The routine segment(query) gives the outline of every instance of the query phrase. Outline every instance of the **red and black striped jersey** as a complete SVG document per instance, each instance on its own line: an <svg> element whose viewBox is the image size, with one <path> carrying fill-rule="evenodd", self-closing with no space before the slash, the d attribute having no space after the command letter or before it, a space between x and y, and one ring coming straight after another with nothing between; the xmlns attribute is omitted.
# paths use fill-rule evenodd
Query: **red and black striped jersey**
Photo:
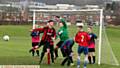
<svg viewBox="0 0 120 68"><path fill-rule="evenodd" d="M51 38L56 38L56 32L54 28L52 28L54 27L50 28L47 26L43 28L39 28L32 30L34 31L38 31L43 32L43 35L41 41L46 41L50 43L52 46L53 44L53 39Z"/></svg>

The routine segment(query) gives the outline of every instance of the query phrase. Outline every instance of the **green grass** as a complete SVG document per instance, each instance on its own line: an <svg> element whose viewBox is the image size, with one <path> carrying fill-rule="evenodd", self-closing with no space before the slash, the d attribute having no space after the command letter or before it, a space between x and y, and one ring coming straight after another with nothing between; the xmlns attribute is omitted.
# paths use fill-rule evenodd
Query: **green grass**
<svg viewBox="0 0 120 68"><path fill-rule="evenodd" d="M19 26L7 25L8 26L3 25L1 26L0 27L0 65L38 65L39 58L38 57L34 57L34 59L28 52L28 51L31 47L31 40L30 33L29 31L32 26L23 25ZM117 57L118 61L120 62L120 53L119 55L120 45L119 41L120 39L120 27L117 28L109 27L106 32L107 32L108 38L110 42L112 48L116 57ZM46 60L45 58L42 64L41 63L41 68L65 68L68 66L61 67L60 64L60 63L62 60L63 59L61 55L55 62L55 64L49 65L46 64ZM109 65L103 64L99 66L100 65L94 64L96 65L88 65L88 68L120 68L120 67L116 66ZM69 33L70 37L76 36L75 35L77 31L76 27L74 26L70 26L69 29ZM3 35L5 35L6 34L10 36L10 40L7 42L2 40ZM77 45L75 44L73 49L76 54L77 51ZM76 65L76 55L75 53L74 60L75 60L74 62ZM70 67L72 68L76 68L76 66L72 66L74 67ZM98 29L95 29L95 31L96 33ZM42 49L41 47L40 50Z"/></svg>

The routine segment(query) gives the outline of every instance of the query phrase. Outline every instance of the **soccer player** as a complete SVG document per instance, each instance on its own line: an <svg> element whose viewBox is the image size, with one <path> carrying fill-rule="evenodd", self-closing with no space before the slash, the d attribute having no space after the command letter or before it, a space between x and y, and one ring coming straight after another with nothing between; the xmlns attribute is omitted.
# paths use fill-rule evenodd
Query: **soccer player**
<svg viewBox="0 0 120 68"><path fill-rule="evenodd" d="M49 20L47 26L46 26L42 28L38 28L33 30L34 31L42 31L43 33L43 34L40 44L39 42L39 47L37 47L34 49L41 47L41 45L45 45L43 47L43 51L42 51L40 59L40 63L41 63L44 56L46 52L50 51L52 63L54 63L54 53L53 55L54 49L54 45L53 47L54 43L55 42L53 42L56 37L56 32L53 26L54 24L53 20Z"/></svg>
<svg viewBox="0 0 120 68"><path fill-rule="evenodd" d="M60 48L64 41L68 39L69 38L68 35L67 26L65 20L62 18L58 18L57 20L61 19L60 20L59 25L60 27L58 31L57 30L57 35L60 39L60 40L57 44L55 48L55 60L58 56L58 48ZM65 55L63 51L61 50L63 57L65 57Z"/></svg>
<svg viewBox="0 0 120 68"><path fill-rule="evenodd" d="M62 61L61 65L64 66L64 64L68 61L67 65L69 66L70 65L74 65L73 62L72 55L73 53L72 48L74 44L74 39L70 38L71 39L67 39L61 46L61 50L63 50L66 55L65 59Z"/></svg>
<svg viewBox="0 0 120 68"><path fill-rule="evenodd" d="M90 38L89 44L88 49L89 47L88 52L89 50L88 59L90 64L94 64L95 62L95 39L97 39L97 38L96 34L93 33L92 28L93 27L88 27L88 31Z"/></svg>
<svg viewBox="0 0 120 68"><path fill-rule="evenodd" d="M31 32L32 42L32 46L33 48L37 46L38 46L38 45L40 41L40 35L39 37L40 33L39 31L33 31ZM32 51L32 56L34 56L36 50L37 56L39 56L39 50L37 49L34 50L30 50L31 53Z"/></svg>
<svg viewBox="0 0 120 68"><path fill-rule="evenodd" d="M90 39L89 34L87 32L83 31L83 28L84 24L82 23L78 23L76 24L78 27L78 31L75 37L75 41L78 45L78 55L77 64L77 68L80 68L80 57L82 52L83 52L85 56L84 61L84 68L88 67L87 66L88 58L88 43Z"/></svg>

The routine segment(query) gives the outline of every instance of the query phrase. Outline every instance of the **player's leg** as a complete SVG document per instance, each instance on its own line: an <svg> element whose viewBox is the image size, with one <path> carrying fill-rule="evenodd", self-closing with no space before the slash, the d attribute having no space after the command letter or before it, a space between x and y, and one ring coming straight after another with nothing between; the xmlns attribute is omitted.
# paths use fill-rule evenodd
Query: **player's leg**
<svg viewBox="0 0 120 68"><path fill-rule="evenodd" d="M32 56L34 56L35 52L36 51L32 50Z"/></svg>
<svg viewBox="0 0 120 68"><path fill-rule="evenodd" d="M85 54L84 63L84 68L88 67L87 66L88 60L88 47L84 47L84 56Z"/></svg>
<svg viewBox="0 0 120 68"><path fill-rule="evenodd" d="M61 64L63 67L66 62L67 62L68 58L69 57L65 57Z"/></svg>
<svg viewBox="0 0 120 68"><path fill-rule="evenodd" d="M58 56L58 48L60 48L61 44L62 46L63 41L59 41L56 46L54 51L55 53L55 60Z"/></svg>
<svg viewBox="0 0 120 68"><path fill-rule="evenodd" d="M93 60L93 64L94 64L96 60L95 57L95 48L93 48L92 56Z"/></svg>
<svg viewBox="0 0 120 68"><path fill-rule="evenodd" d="M33 48L29 50L30 54L33 50L40 48L43 44L44 46L44 41L43 41L39 42L39 43L37 47L36 46L32 47ZM32 45L33 45L33 44L32 43Z"/></svg>
<svg viewBox="0 0 120 68"><path fill-rule="evenodd" d="M90 51L88 54L88 59L90 65L92 62L92 56Z"/></svg>
<svg viewBox="0 0 120 68"><path fill-rule="evenodd" d="M70 60L70 65L73 66L74 65L73 58L73 52L70 52L69 58Z"/></svg>
<svg viewBox="0 0 120 68"><path fill-rule="evenodd" d="M50 45L50 51L52 63L54 63L54 46L52 45Z"/></svg>
<svg viewBox="0 0 120 68"><path fill-rule="evenodd" d="M47 46L45 45L44 44L43 49L41 53L40 62L41 63L44 56L47 49Z"/></svg>
<svg viewBox="0 0 120 68"><path fill-rule="evenodd" d="M45 44L45 42L41 40L38 44L39 49L41 46Z"/></svg>
<svg viewBox="0 0 120 68"><path fill-rule="evenodd" d="M68 61L68 57L67 53L65 49L61 49L65 52L66 56L62 62L61 65L64 66L64 64Z"/></svg>
<svg viewBox="0 0 120 68"><path fill-rule="evenodd" d="M69 49L67 49L67 53L68 61L67 65L70 66L72 64L70 63L74 63L73 62L71 54L71 50Z"/></svg>
<svg viewBox="0 0 120 68"><path fill-rule="evenodd" d="M50 64L50 48L47 48L47 64Z"/></svg>
<svg viewBox="0 0 120 68"><path fill-rule="evenodd" d="M89 64L93 63L92 62L92 57L91 52L91 48L88 49L89 53L88 51L88 56Z"/></svg>
<svg viewBox="0 0 120 68"><path fill-rule="evenodd" d="M36 53L38 57L39 55L39 49L36 49ZM36 42L36 46L38 46L39 42Z"/></svg>
<svg viewBox="0 0 120 68"><path fill-rule="evenodd" d="M39 56L39 49L36 50L37 56Z"/></svg>
<svg viewBox="0 0 120 68"><path fill-rule="evenodd" d="M32 54L33 57L35 53L35 50L31 50ZM33 41L32 43L32 47L35 47L35 43Z"/></svg>
<svg viewBox="0 0 120 68"><path fill-rule="evenodd" d="M60 49L63 57L66 57L66 52L65 54L64 50Z"/></svg>
<svg viewBox="0 0 120 68"><path fill-rule="evenodd" d="M81 62L80 57L80 56L83 51L83 47L82 46L78 46L78 52L77 63L77 68L80 68L80 62L81 64L80 60Z"/></svg>
<svg viewBox="0 0 120 68"><path fill-rule="evenodd" d="M73 58L73 52L72 48L74 44L74 42L70 45L69 52L70 50L70 54L69 57L70 55L71 66L73 66L74 65L73 60L72 56Z"/></svg>

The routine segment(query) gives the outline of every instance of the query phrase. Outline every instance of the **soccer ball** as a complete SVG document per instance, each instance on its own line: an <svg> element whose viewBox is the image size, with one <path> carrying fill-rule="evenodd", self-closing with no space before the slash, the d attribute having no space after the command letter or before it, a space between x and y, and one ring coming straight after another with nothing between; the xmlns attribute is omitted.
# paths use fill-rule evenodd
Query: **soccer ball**
<svg viewBox="0 0 120 68"><path fill-rule="evenodd" d="M9 39L10 39L8 35L4 35L3 38L4 41L9 41Z"/></svg>

